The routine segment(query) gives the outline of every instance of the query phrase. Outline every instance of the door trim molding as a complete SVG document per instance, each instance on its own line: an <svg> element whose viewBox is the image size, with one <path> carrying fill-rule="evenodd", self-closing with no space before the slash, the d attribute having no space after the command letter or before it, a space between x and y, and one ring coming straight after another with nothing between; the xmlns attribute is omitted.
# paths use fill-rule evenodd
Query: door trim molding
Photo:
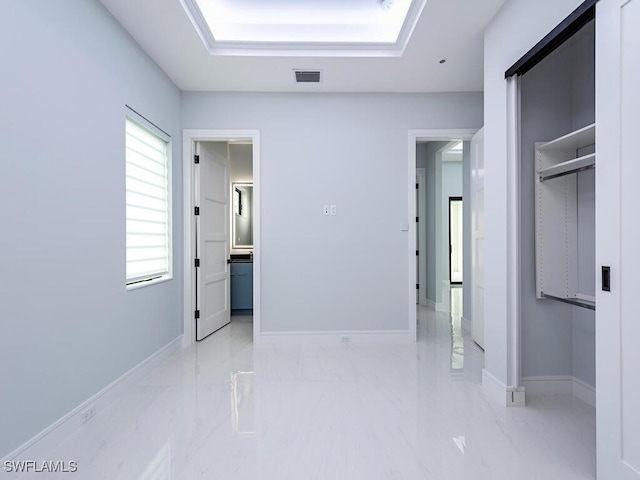
<svg viewBox="0 0 640 480"><path fill-rule="evenodd" d="M195 241L195 218L193 214L195 203L195 190L194 185L195 179L193 158L196 142L207 141L250 141L253 146L254 218L254 232L253 265L254 269L253 316L253 340L255 345L260 341L260 319L261 307L260 300L261 242L260 201L261 197L260 166L260 131L256 129L183 129L183 213L184 255L183 259L184 281L183 347L195 344L195 321L194 314L196 302L195 291L195 277L192 273Z"/></svg>
<svg viewBox="0 0 640 480"><path fill-rule="evenodd" d="M433 141L445 141L455 139L469 141L479 129L410 129L408 132L408 182L407 186L408 196L408 248L407 253L408 257L408 300L409 330L412 337L417 340L417 317L415 301L415 288L417 276L415 256L416 246L416 200L415 196L416 170L417 167L416 156L417 151L416 144L418 140Z"/></svg>

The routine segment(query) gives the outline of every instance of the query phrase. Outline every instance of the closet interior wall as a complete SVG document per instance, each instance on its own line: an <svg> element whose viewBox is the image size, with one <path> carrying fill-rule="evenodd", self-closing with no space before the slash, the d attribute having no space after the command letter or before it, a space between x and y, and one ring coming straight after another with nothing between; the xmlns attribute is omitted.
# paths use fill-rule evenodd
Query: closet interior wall
<svg viewBox="0 0 640 480"><path fill-rule="evenodd" d="M523 378L571 376L595 388L595 311L565 304L553 300L536 298L535 197L535 143L549 141L595 122L595 70L594 51L595 33L593 20L536 66L520 78L521 108L521 312L521 373ZM595 296L595 169L577 172L578 192L578 272L580 291Z"/></svg>

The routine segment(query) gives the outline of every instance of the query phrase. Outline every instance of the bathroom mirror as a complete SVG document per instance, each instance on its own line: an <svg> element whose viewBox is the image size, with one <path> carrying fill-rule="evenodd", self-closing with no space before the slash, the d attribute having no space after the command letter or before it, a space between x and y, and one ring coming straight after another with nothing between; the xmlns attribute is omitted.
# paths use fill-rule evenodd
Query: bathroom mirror
<svg viewBox="0 0 640 480"><path fill-rule="evenodd" d="M249 249L253 248L253 183L232 183L232 203L233 207L232 220L232 248L237 249Z"/></svg>

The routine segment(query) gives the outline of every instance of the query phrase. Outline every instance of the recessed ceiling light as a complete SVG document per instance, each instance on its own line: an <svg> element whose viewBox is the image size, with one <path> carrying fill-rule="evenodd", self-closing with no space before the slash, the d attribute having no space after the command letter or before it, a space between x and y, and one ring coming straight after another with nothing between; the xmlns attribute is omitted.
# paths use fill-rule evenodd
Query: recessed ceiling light
<svg viewBox="0 0 640 480"><path fill-rule="evenodd" d="M393 1L395 0L381 0L380 3L381 8L384 10L390 10L393 5Z"/></svg>

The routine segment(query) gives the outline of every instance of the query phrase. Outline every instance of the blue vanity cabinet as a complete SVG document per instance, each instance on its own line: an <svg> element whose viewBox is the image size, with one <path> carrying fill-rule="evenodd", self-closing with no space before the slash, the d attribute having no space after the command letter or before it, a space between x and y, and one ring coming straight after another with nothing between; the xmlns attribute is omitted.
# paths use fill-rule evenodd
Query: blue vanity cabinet
<svg viewBox="0 0 640 480"><path fill-rule="evenodd" d="M231 313L235 315L251 315L253 308L253 262L231 262L230 269L231 280L230 284L231 296Z"/></svg>

